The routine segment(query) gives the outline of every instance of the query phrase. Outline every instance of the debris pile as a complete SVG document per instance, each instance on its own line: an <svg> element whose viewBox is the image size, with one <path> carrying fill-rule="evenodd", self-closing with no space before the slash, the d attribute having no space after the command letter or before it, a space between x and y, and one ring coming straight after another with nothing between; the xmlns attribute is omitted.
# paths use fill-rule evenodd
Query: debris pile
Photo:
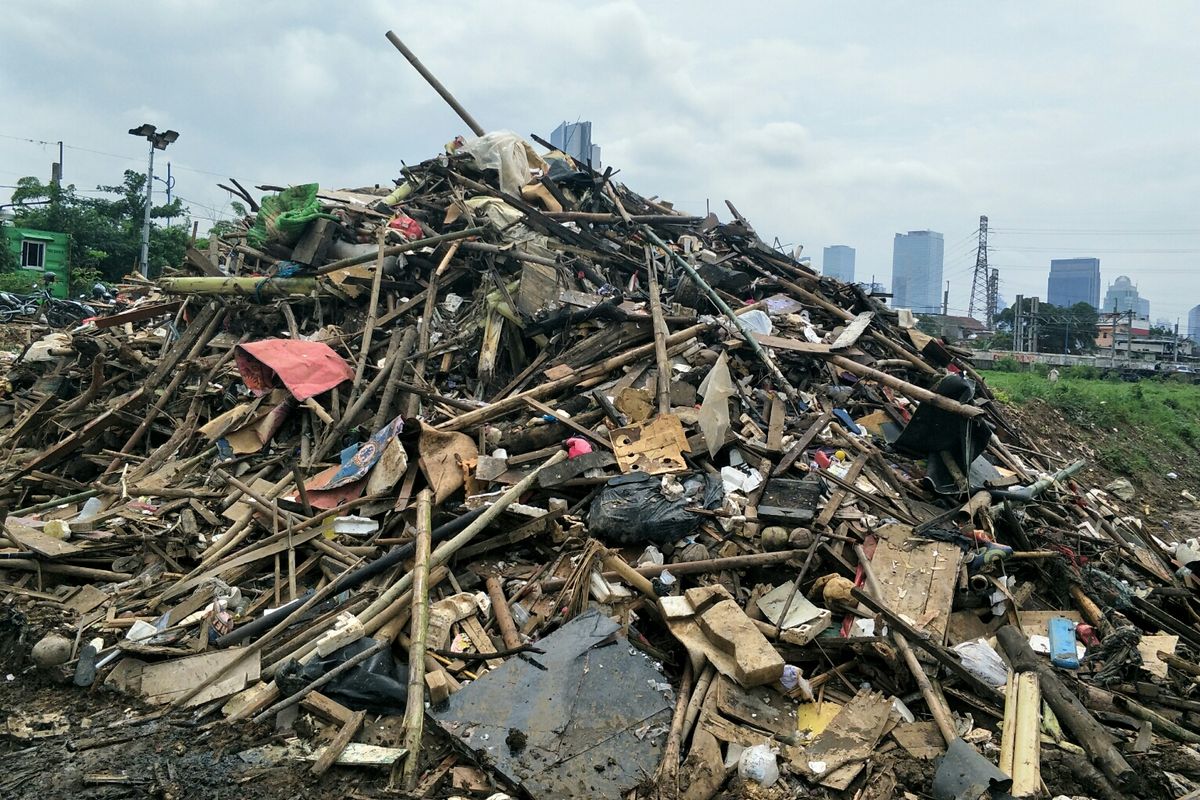
<svg viewBox="0 0 1200 800"><path fill-rule="evenodd" d="M125 310L31 342L9 363L2 406L4 542L0 546L0 628L9 687L44 677L130 694L92 724L135 731L166 715L188 716L203 728L273 721L281 735L239 752L248 770L303 760L317 777L339 764L364 768L358 797L403 784L422 796L637 797L1029 797L1050 791L1099 797L1177 797L1200 787L1195 578L1200 542L1164 543L1143 530L1126 497L1083 485L1052 443L1031 441L1009 420L962 353L929 336L861 287L827 279L765 243L731 204L729 221L690 215L510 133L493 133L448 145L446 154L404 170L394 189L269 188L242 226L191 251L181 273L124 287ZM10 705L7 736L27 747L74 735L69 722L36 724Z"/></svg>

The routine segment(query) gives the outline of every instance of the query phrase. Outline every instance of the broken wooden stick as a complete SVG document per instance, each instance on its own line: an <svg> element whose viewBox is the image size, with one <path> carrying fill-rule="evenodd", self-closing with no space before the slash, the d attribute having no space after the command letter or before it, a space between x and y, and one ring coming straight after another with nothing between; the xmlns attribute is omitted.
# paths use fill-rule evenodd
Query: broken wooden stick
<svg viewBox="0 0 1200 800"><path fill-rule="evenodd" d="M428 581L431 544L431 516L432 494L428 488L418 494L413 579L413 593L408 661L408 690L404 719L404 746L407 752L403 762L402 776L404 787L411 790L417 782L424 714L424 673L426 645L429 622L429 600ZM395 765L393 765L393 784L395 780Z"/></svg>

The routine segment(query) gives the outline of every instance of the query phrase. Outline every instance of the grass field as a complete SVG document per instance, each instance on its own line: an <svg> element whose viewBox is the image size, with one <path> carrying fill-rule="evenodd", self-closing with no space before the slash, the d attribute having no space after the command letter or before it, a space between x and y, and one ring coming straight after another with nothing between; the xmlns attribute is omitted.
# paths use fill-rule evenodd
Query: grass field
<svg viewBox="0 0 1200 800"><path fill-rule="evenodd" d="M1054 383L1035 373L1015 373L988 371L983 375L1000 400L1020 407L1035 398L1058 410L1071 422L1083 428L1099 429L1112 433L1120 433L1121 446L1105 453L1111 467L1123 466L1130 471L1151 470L1158 454L1189 454L1200 459L1200 386L1164 381L1144 381L1133 383L1065 377ZM1129 446L1141 442L1141 447Z"/></svg>

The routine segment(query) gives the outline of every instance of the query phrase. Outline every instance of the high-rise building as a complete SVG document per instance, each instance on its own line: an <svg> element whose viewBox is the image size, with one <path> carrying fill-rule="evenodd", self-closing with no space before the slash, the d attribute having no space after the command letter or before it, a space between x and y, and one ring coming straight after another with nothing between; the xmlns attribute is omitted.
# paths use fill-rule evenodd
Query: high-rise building
<svg viewBox="0 0 1200 800"><path fill-rule="evenodd" d="M551 134L550 138L551 144L575 160L586 164L590 163L593 169L598 169L600 165L601 150L600 146L592 144L591 135L591 121L586 121L570 123L563 121Z"/></svg>
<svg viewBox="0 0 1200 800"><path fill-rule="evenodd" d="M1136 285L1126 276L1122 275L1117 277L1108 288L1100 311L1108 313L1134 311L1141 319L1149 316L1149 301L1140 297Z"/></svg>
<svg viewBox="0 0 1200 800"><path fill-rule="evenodd" d="M1100 292L1100 260L1096 258L1051 259L1048 283L1047 302L1060 307L1070 307L1081 302L1086 302L1095 308L1099 308Z"/></svg>
<svg viewBox="0 0 1200 800"><path fill-rule="evenodd" d="M919 313L940 313L942 302L942 286L944 242L942 233L927 230L896 233L894 239L892 280L893 302L894 308L907 308Z"/></svg>
<svg viewBox="0 0 1200 800"><path fill-rule="evenodd" d="M822 271L823 275L835 278L849 284L854 281L855 263L856 252L854 248L844 245L832 245L824 248L823 253Z"/></svg>
<svg viewBox="0 0 1200 800"><path fill-rule="evenodd" d="M1187 336L1195 341L1200 341L1200 303L1191 309L1188 314Z"/></svg>

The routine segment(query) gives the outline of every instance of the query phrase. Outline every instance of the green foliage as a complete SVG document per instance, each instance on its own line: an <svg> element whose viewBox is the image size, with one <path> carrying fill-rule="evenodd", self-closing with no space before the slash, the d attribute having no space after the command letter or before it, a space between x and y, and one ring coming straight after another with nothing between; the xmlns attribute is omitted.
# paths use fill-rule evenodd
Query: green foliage
<svg viewBox="0 0 1200 800"><path fill-rule="evenodd" d="M1094 352L1097 334L1098 314L1095 308L1086 303L1079 303L1069 308L1039 303L1037 315L1038 324L1037 351L1045 353L1068 353L1077 354ZM996 322L997 332L1011 337L1015 316L1015 309L1011 307L999 313ZM1023 303L1024 311L1032 313L1032 299L1026 299Z"/></svg>
<svg viewBox="0 0 1200 800"><path fill-rule="evenodd" d="M0 272L0 291L21 295L27 295L32 293L37 282L36 278L26 271L22 270Z"/></svg>
<svg viewBox="0 0 1200 800"><path fill-rule="evenodd" d="M993 369L999 372L1012 373L1024 372L1024 365L1019 362L1014 358L1006 357L994 361Z"/></svg>
<svg viewBox="0 0 1200 800"><path fill-rule="evenodd" d="M1112 470L1130 475L1154 474L1154 452L1176 455L1196 451L1200 442L1200 387L1166 381L1146 380L1137 383L1079 378L1074 371L1094 368L1075 367L1054 384L1031 373L1015 374L993 370L984 374L988 385L1004 402L1020 406L1036 398L1059 410L1072 422L1083 427L1103 429L1107 433L1120 433L1129 441L1137 441L1136 447L1125 444L1099 447L1099 461Z"/></svg>
<svg viewBox="0 0 1200 800"><path fill-rule="evenodd" d="M1100 378L1100 370L1091 365L1076 365L1065 368L1065 377L1083 380L1096 380Z"/></svg>
<svg viewBox="0 0 1200 800"><path fill-rule="evenodd" d="M73 276L76 271L91 279L86 285L89 290L97 273L110 281L118 280L136 267L140 252L141 231L145 207L145 175L127 170L120 184L96 187L112 197L87 197L79 194L74 185L62 186L44 184L32 176L20 179L12 195L16 225L70 234L71 238L69 259ZM152 275L159 274L165 266L174 266L182 262L186 250L187 232L186 224L178 226L152 226L150 241L150 266ZM152 220L187 216L187 210L177 198L170 204L151 208ZM73 277L73 284L83 284L82 280ZM49 201L36 206L32 201Z"/></svg>
<svg viewBox="0 0 1200 800"><path fill-rule="evenodd" d="M0 226L0 274L5 274L10 273L19 268L19 260L13 250L6 238L4 228Z"/></svg>

